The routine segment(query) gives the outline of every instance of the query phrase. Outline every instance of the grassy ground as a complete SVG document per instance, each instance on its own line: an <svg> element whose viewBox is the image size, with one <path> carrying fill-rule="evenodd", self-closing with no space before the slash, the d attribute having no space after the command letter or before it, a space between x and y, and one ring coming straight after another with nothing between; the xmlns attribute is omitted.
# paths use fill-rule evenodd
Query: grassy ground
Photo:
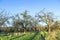
<svg viewBox="0 0 60 40"><path fill-rule="evenodd" d="M4 35L0 35L0 40L45 40L45 38L47 34L46 32L27 32L23 33L12 33L2 36ZM57 32L56 34L57 36L56 35L56 40L60 40L60 32ZM51 40L53 40L52 38Z"/></svg>

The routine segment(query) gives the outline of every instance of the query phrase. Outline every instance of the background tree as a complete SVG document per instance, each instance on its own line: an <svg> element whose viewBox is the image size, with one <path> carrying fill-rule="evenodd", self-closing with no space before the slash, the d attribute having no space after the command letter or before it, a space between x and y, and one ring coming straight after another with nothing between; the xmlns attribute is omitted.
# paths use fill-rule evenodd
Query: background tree
<svg viewBox="0 0 60 40"><path fill-rule="evenodd" d="M27 30L25 29L29 26L31 26L31 16L27 14L27 11L24 12L20 14L22 15L18 15L17 13L17 15L13 17L13 25L16 29L17 31L19 27L24 29L25 32ZM20 18L21 17L23 18Z"/></svg>
<svg viewBox="0 0 60 40"><path fill-rule="evenodd" d="M31 18L33 18L29 15L28 14L26 10L25 12L24 12L21 14L23 19L22 18L23 22L23 27L25 30L27 26L31 26L31 21L32 23Z"/></svg>
<svg viewBox="0 0 60 40"><path fill-rule="evenodd" d="M1 9L0 12L0 31L2 27L7 27L7 24L10 22L8 20L11 18L6 11Z"/></svg>
<svg viewBox="0 0 60 40"><path fill-rule="evenodd" d="M48 32L50 33L52 24L54 23L54 17L52 13L53 12L44 12L44 10L42 11L40 11L37 16L39 18L39 22L42 22L46 24L48 28Z"/></svg>
<svg viewBox="0 0 60 40"><path fill-rule="evenodd" d="M12 26L14 27L14 31L17 32L19 27L20 27L21 24L22 26L21 20L18 14L16 14L16 15L12 17L12 21L13 19L12 23L13 21Z"/></svg>
<svg viewBox="0 0 60 40"><path fill-rule="evenodd" d="M51 28L51 29L56 31L59 30L60 30L60 22L59 21L55 21L52 27Z"/></svg>

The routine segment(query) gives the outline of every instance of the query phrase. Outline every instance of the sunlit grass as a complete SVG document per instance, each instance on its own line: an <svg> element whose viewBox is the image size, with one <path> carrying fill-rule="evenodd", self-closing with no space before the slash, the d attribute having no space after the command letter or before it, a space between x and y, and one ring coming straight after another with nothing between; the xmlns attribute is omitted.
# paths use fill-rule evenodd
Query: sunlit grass
<svg viewBox="0 0 60 40"><path fill-rule="evenodd" d="M0 40L45 40L46 37L48 33L46 32L27 32L23 33L12 33L2 36L4 35L0 35ZM54 39L50 37L50 40L60 40L60 32L57 32L56 35L56 39Z"/></svg>

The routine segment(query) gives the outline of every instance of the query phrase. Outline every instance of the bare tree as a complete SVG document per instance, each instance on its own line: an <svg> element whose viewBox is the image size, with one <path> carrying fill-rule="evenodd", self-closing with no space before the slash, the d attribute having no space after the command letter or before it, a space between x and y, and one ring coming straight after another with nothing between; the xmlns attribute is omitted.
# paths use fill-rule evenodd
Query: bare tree
<svg viewBox="0 0 60 40"><path fill-rule="evenodd" d="M46 23L48 28L48 32L50 33L51 29L51 27L54 21L54 17L52 12L44 12L44 10L42 11L40 11L37 16L39 18L39 22L41 22Z"/></svg>
<svg viewBox="0 0 60 40"><path fill-rule="evenodd" d="M7 23L9 18L11 18L6 14L8 13L4 11L6 10L1 10L0 13L0 26L5 25L6 25L6 21Z"/></svg>

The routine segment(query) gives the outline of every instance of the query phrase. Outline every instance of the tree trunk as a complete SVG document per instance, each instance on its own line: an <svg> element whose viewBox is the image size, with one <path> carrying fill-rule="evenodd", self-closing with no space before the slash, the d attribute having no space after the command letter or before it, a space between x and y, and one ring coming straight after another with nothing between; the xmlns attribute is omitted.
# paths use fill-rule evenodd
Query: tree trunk
<svg viewBox="0 0 60 40"><path fill-rule="evenodd" d="M50 26L49 24L48 26L48 33L50 34L51 31Z"/></svg>

